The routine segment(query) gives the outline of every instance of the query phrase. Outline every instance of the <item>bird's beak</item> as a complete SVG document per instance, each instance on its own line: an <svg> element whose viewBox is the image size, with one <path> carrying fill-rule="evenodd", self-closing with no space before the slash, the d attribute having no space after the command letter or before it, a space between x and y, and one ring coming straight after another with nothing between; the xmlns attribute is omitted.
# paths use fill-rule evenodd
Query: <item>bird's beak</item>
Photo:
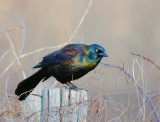
<svg viewBox="0 0 160 122"><path fill-rule="evenodd" d="M109 57L107 53L105 52L100 53L100 55L104 57Z"/></svg>

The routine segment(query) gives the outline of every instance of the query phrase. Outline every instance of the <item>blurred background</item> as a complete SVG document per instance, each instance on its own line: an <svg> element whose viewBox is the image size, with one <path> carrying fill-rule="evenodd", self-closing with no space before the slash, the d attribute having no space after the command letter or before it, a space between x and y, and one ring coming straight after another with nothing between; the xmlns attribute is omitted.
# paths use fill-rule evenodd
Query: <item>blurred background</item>
<svg viewBox="0 0 160 122"><path fill-rule="evenodd" d="M109 56L108 58L104 58L103 61L111 64L115 64L124 68L129 71L130 74L134 74L137 78L144 91L158 95L160 83L159 81L160 77L160 71L151 63L139 57L134 56L130 53L132 52L140 54L158 64L160 59L160 0L95 0L91 1L87 0L33 0L16 0L12 1L8 0L0 0L0 93L2 98L5 94L6 82L8 82L7 89L8 93L13 94L16 87L19 82L24 79L23 75L29 76L37 70L32 70L32 67L41 60L43 56L64 46L68 41L84 16L84 12L88 9L87 15L86 15L77 32L71 41L73 43L80 43L91 44L95 43L103 46L106 50ZM123 72L117 69L100 64L96 69L74 83L79 87L82 87L88 89L89 95L93 97L97 95L100 90L104 96L107 100L108 96L126 106L124 107L130 106L128 111L132 111L138 104L137 96L135 84L130 79L126 80L126 77ZM54 78L50 78L45 84L41 84L42 88L51 86L53 84ZM108 111L109 119L119 114L117 113L113 114ZM155 105L159 104L159 97L152 100ZM63 87L58 82L55 87ZM17 56L19 61L17 63L14 52ZM133 69L133 65L135 60L137 61ZM151 110L148 104L146 109ZM88 8L89 1L92 5ZM41 94L41 88L37 90ZM105 95L109 92L109 96ZM45 48L47 47L53 47L51 48ZM128 98L130 102L128 103Z"/></svg>

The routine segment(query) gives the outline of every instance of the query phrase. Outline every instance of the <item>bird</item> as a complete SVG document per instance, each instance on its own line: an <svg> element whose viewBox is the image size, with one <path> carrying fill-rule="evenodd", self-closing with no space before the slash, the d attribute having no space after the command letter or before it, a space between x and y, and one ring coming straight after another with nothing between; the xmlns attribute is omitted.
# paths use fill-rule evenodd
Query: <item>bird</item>
<svg viewBox="0 0 160 122"><path fill-rule="evenodd" d="M99 64L103 57L108 57L108 55L106 52L105 48L97 44L86 45L86 44L75 43L73 44L69 44L63 47L63 48L53 52L43 57L42 61L35 65L33 68L38 68L39 70L35 73L29 77L25 79L18 84L15 93L18 97L19 95L19 101L24 101L27 97L41 81L43 82L45 81L52 76L58 81L63 84L64 84L68 85L71 89L78 90L78 87L74 85L71 81L78 79L82 77L92 70Z"/></svg>

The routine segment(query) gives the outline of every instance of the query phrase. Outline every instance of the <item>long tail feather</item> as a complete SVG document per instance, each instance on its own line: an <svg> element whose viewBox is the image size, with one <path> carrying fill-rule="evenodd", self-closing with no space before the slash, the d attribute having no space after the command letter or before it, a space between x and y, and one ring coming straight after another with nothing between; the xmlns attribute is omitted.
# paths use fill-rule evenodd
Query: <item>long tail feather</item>
<svg viewBox="0 0 160 122"><path fill-rule="evenodd" d="M39 83L41 80L45 78L46 73L45 69L40 69L40 70L31 76L25 79L19 83L15 91L15 93L18 97L19 95L19 100L21 101L26 99L26 98L34 89Z"/></svg>

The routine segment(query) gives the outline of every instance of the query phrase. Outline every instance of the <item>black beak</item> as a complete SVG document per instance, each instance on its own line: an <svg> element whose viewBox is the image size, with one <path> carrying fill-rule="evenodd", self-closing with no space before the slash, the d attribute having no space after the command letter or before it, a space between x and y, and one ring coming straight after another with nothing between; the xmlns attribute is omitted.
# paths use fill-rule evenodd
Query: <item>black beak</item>
<svg viewBox="0 0 160 122"><path fill-rule="evenodd" d="M98 53L102 56L105 57L109 57L107 53L105 52L101 52L103 53Z"/></svg>

